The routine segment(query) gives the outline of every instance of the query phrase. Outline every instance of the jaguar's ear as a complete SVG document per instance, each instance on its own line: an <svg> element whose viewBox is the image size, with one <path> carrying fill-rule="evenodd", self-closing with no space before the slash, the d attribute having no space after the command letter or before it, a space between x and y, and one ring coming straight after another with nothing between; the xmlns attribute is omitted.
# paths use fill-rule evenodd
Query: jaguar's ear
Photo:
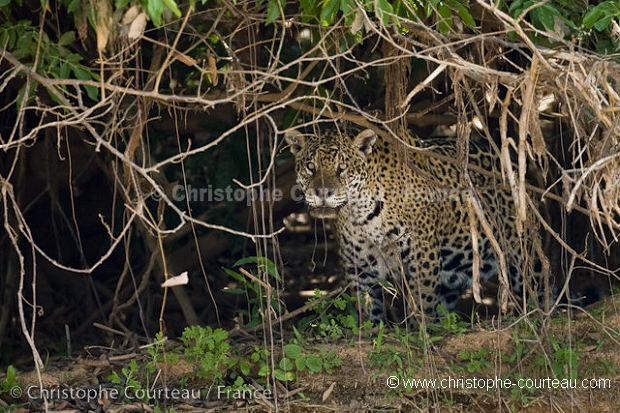
<svg viewBox="0 0 620 413"><path fill-rule="evenodd" d="M374 131L370 129L366 129L358 134L354 139L354 143L360 151L366 154L370 154L374 145L376 141L377 135Z"/></svg>
<svg viewBox="0 0 620 413"><path fill-rule="evenodd" d="M293 155L295 155L300 152L303 148L305 144L305 139L302 133L297 130L293 129L294 130L289 130L285 132L285 136L284 137L286 141L290 146L290 150Z"/></svg>

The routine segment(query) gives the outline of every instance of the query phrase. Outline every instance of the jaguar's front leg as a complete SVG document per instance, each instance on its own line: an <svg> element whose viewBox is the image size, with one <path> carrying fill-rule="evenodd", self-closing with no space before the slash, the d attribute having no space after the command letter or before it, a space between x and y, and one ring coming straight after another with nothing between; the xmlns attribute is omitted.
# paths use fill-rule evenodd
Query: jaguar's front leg
<svg viewBox="0 0 620 413"><path fill-rule="evenodd" d="M404 250L410 253L403 254L401 258L406 278L404 285L408 291L402 291L407 310L406 319L423 316L426 320L434 320L437 315L437 307L440 301L439 296L441 288L440 279L440 261L439 244L437 235L432 233L418 233L408 241L410 246Z"/></svg>
<svg viewBox="0 0 620 413"><path fill-rule="evenodd" d="M375 272L366 268L363 269L359 266L351 265L347 265L347 277L352 284L358 297L358 301L362 307L367 309L370 321L375 325L379 325L380 321L385 321L383 295L382 287L379 278ZM366 294L367 292L370 300L369 305L366 305Z"/></svg>

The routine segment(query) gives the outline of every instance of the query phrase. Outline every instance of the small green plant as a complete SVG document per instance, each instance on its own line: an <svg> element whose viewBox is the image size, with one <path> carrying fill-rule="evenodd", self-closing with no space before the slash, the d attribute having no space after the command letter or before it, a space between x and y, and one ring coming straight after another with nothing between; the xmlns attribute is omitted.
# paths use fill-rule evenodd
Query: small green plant
<svg viewBox="0 0 620 413"><path fill-rule="evenodd" d="M606 0L590 8L583 18L582 24L585 29L594 29L599 32L610 30L614 27L612 22L620 20L620 2L613 0Z"/></svg>
<svg viewBox="0 0 620 413"><path fill-rule="evenodd" d="M8 365L7 370L6 376L0 383L0 395L7 393L17 385L17 374L15 369L12 365Z"/></svg>
<svg viewBox="0 0 620 413"><path fill-rule="evenodd" d="M569 345L563 345L556 339L550 336L549 340L554 351L551 363L551 368L556 377L560 379L570 378L571 379L576 379L578 374L578 353L576 350L576 342Z"/></svg>
<svg viewBox="0 0 620 413"><path fill-rule="evenodd" d="M417 330L413 330L408 327L404 329L397 325L394 325L394 330L390 335L390 337L400 342L401 345L405 348L414 348L419 349L426 353L432 344L443 339L443 337L438 335L430 335L430 328L427 330L424 325L419 325Z"/></svg>
<svg viewBox="0 0 620 413"><path fill-rule="evenodd" d="M165 352L164 349L165 337L162 332L157 332L153 344L147 348L147 352L150 357L150 360L145 367L147 373L152 373L156 372L159 367L158 364L161 363L166 363L166 362L174 364L178 362L179 358L178 354L174 352Z"/></svg>
<svg viewBox="0 0 620 413"><path fill-rule="evenodd" d="M37 57L41 60L35 68L39 74L53 78L85 80L83 81L99 80L99 75L94 72L87 66L82 63L83 57L77 53L73 53L71 48L77 40L77 34L73 31L66 31L57 41L53 41L47 36L40 36L39 27L34 27L30 21L22 20L15 24L7 22L0 26L0 43L8 50L14 53L17 58L24 59ZM97 88L89 85L83 88L90 99L97 100L99 92ZM19 103L26 95L28 100L34 98L34 89L27 90L23 86L19 93ZM57 103L63 104L56 94L51 92L51 88L47 90L51 99ZM59 87L58 93L66 96L70 95L65 85ZM41 48L45 51L41 54Z"/></svg>
<svg viewBox="0 0 620 413"><path fill-rule="evenodd" d="M185 329L180 339L184 346L183 348L179 349L187 358L189 362L199 365L196 375L200 378L206 379L212 382L220 382L224 377L228 371L228 369L234 365L234 361L229 356L228 332L220 328L214 330L209 327L192 326Z"/></svg>
<svg viewBox="0 0 620 413"><path fill-rule="evenodd" d="M528 351L528 347L526 346L525 341L521 339L515 334L512 335L515 345L514 351L509 354L500 353L500 356L503 361L507 362L511 365L517 364L521 362L526 355Z"/></svg>
<svg viewBox="0 0 620 413"><path fill-rule="evenodd" d="M365 321L360 325L358 317L357 305L358 301L356 297L343 293L333 299L327 300L322 299L322 293L319 289L315 289L314 296L307 299L307 305L311 306L313 313L300 321L299 324L300 328L305 329L314 328L317 332L319 337L325 342L333 342L351 335L357 335L362 330L370 330L373 326L369 320Z"/></svg>
<svg viewBox="0 0 620 413"><path fill-rule="evenodd" d="M247 318L247 327L257 326L263 322L265 312L270 309L279 314L281 311L281 304L277 299L277 294L272 294L270 299L267 293L271 286L264 281L244 270L240 273L226 268L222 268L226 273L240 284L244 288L234 288L222 290L230 294L245 295L248 305L247 310L241 310L240 313ZM238 267L248 264L254 264L258 266L258 273L263 274L277 282L281 282L282 280L275 264L267 258L263 257L247 257L237 261L233 266Z"/></svg>
<svg viewBox="0 0 620 413"><path fill-rule="evenodd" d="M327 374L333 374L333 368L342 365L342 361L334 352L319 348L316 352L294 342L283 346L283 356L276 364L272 371L269 361L270 352L263 348L256 346L250 358L253 363L258 364L259 369L258 374L259 377L267 378L272 375L277 380L281 382L289 382L294 381L299 373L304 372L308 372L312 374L323 372Z"/></svg>
<svg viewBox="0 0 620 413"><path fill-rule="evenodd" d="M294 363L296 371L300 372L304 371L308 371L311 373L318 373L323 371L328 374L332 374L334 367L342 366L342 360L332 351L328 351L323 348L319 348L318 355L305 349L300 345L292 343L284 346L284 352L285 356L282 360L289 359Z"/></svg>
<svg viewBox="0 0 620 413"><path fill-rule="evenodd" d="M370 367L377 368L386 367L390 366L395 365L401 370L404 366L404 360L406 359L406 355L404 352L397 350L393 344L385 344L381 350L373 349L370 354Z"/></svg>
<svg viewBox="0 0 620 413"><path fill-rule="evenodd" d="M345 338L345 332L341 325L338 324L337 320L332 318L324 322L320 322L317 326L319 335L325 339L325 341L329 341L334 342L341 338Z"/></svg>
<svg viewBox="0 0 620 413"><path fill-rule="evenodd" d="M529 404L531 398L534 394L535 389L531 387L523 386L511 386L510 390L511 398L511 411L517 411L521 406ZM513 382L517 382L522 379L527 379L522 375L518 373L512 377Z"/></svg>
<svg viewBox="0 0 620 413"><path fill-rule="evenodd" d="M7 394L9 395L10 399L14 399L18 398L23 393L17 381L17 373L15 369L11 364L7 368L6 377L2 380L0 380L0 396ZM0 413L16 411L21 407L21 405L12 403L8 404L0 403Z"/></svg>
<svg viewBox="0 0 620 413"><path fill-rule="evenodd" d="M149 390L151 386L151 379L160 368L160 363L176 363L182 357L189 362L197 366L195 371L197 377L205 379L211 383L221 383L231 367L235 365L235 361L229 357L228 333L224 330L219 328L214 330L209 327L192 326L185 329L180 339L183 345L172 351L164 352L164 334L158 333L153 344L147 350L150 360L141 366L136 359L132 359L127 366L122 368L120 372L114 371L109 377L109 381L119 390L119 394L140 400L147 404L155 402L154 409L159 409L158 401L149 400ZM182 388L189 378L184 378L180 384ZM235 381L234 385L243 384L243 379ZM244 365L239 364L242 370L244 370Z"/></svg>
<svg viewBox="0 0 620 413"><path fill-rule="evenodd" d="M115 388L119 390L119 394L122 394L126 396L130 396L127 392L130 388L133 396L147 404L149 401L147 396L148 392L146 392L141 379L142 373L136 359L132 359L127 367L123 367L120 374L114 370L108 378Z"/></svg>
<svg viewBox="0 0 620 413"><path fill-rule="evenodd" d="M613 364L604 357L600 357L593 363L588 366L585 370L585 375L592 374L599 376L608 375L613 377L617 376L617 371Z"/></svg>
<svg viewBox="0 0 620 413"><path fill-rule="evenodd" d="M432 324L429 326L432 331L442 334L451 334L459 336L463 334L468 331L469 327L469 323L462 321L456 312L451 312L446 310L443 306L439 305L438 308L439 320L439 324Z"/></svg>
<svg viewBox="0 0 620 413"><path fill-rule="evenodd" d="M266 378L271 374L271 370L270 366L268 362L270 353L266 348L262 348L255 346L252 354L250 358L253 363L258 364L258 376L262 378Z"/></svg>
<svg viewBox="0 0 620 413"><path fill-rule="evenodd" d="M487 349L482 348L474 351L465 350L461 350L458 354L461 360L467 362L466 367L467 371L471 373L478 373L483 371L484 369L493 367L491 363L487 358L491 353L491 351Z"/></svg>
<svg viewBox="0 0 620 413"><path fill-rule="evenodd" d="M433 341L424 328L420 327L417 333L403 329L396 325L393 330L388 336L392 341L396 341L400 346L391 343L386 343L385 326L381 322L378 332L373 340L373 347L369 353L370 367L383 368L382 374L387 372L386 368L396 367L396 371L391 373L407 377L413 376L416 370L423 366L424 362L423 358L417 356L419 351L425 352L428 344Z"/></svg>

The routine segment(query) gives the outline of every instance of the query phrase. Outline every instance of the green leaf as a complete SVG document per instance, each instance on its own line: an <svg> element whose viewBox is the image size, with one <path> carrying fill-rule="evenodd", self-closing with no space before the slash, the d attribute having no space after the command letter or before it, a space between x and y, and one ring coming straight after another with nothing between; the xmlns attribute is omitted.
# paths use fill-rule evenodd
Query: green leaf
<svg viewBox="0 0 620 413"><path fill-rule="evenodd" d="M209 35L207 39L212 45L215 45L219 43L220 42L220 38L217 34L213 33Z"/></svg>
<svg viewBox="0 0 620 413"><path fill-rule="evenodd" d="M451 8L446 5L446 4L443 3L439 4L439 5L437 9L438 13L441 17L447 21L450 21L450 25L451 23L452 16L453 14Z"/></svg>
<svg viewBox="0 0 620 413"><path fill-rule="evenodd" d="M466 25L471 28L472 28L476 27L476 23L468 8L461 5L461 6L457 8L457 13L460 18L463 22Z"/></svg>
<svg viewBox="0 0 620 413"><path fill-rule="evenodd" d="M62 95L66 95L66 87L63 85L61 85L57 87L57 94L52 92L52 89L54 89L54 86L50 86L49 88L45 88L50 98L56 103L62 106L64 104L57 95L58 94Z"/></svg>
<svg viewBox="0 0 620 413"><path fill-rule="evenodd" d="M251 370L249 363L245 361L240 361L239 363L239 367L242 374L246 376L247 376L250 374Z"/></svg>
<svg viewBox="0 0 620 413"><path fill-rule="evenodd" d="M234 271L227 268L222 268L228 275L237 281L241 283L245 283L246 280L245 277L238 273Z"/></svg>
<svg viewBox="0 0 620 413"><path fill-rule="evenodd" d="M228 337L228 332L225 330L221 328L218 328L213 331L213 336L214 340L219 341L223 341L227 339Z"/></svg>
<svg viewBox="0 0 620 413"><path fill-rule="evenodd" d="M306 365L312 373L317 373L321 371L323 366L323 362L321 358L317 356L316 356L311 355L306 358Z"/></svg>
<svg viewBox="0 0 620 413"><path fill-rule="evenodd" d="M270 374L270 370L269 366L265 363L266 364L261 364L258 374L259 376L264 377L269 375Z"/></svg>
<svg viewBox="0 0 620 413"><path fill-rule="evenodd" d="M164 5L171 10L176 17L181 17L181 12L177 5L175 0L163 0Z"/></svg>
<svg viewBox="0 0 620 413"><path fill-rule="evenodd" d="M438 21L438 30L443 34L447 34L452 26L453 22L452 21L452 11L449 7L442 3L437 8L438 13L441 18Z"/></svg>
<svg viewBox="0 0 620 413"><path fill-rule="evenodd" d="M286 356L292 359L297 359L303 351L302 347L296 344L288 344L284 346L284 352Z"/></svg>
<svg viewBox="0 0 620 413"><path fill-rule="evenodd" d="M74 31L68 31L61 36L58 42L58 45L62 47L62 46L66 46L70 45L76 40L76 36Z"/></svg>
<svg viewBox="0 0 620 413"><path fill-rule="evenodd" d="M243 258L237 261L234 265L236 267L249 263L255 264L259 266L265 267L266 273L275 278L276 280L281 281L281 278L275 265L272 261L265 257L255 256Z"/></svg>
<svg viewBox="0 0 620 413"><path fill-rule="evenodd" d="M303 12L306 14L311 15L315 14L315 11L316 1L310 0L299 0Z"/></svg>
<svg viewBox="0 0 620 413"><path fill-rule="evenodd" d="M160 27L162 24L162 19L164 8L164 3L160 0L148 0L146 3L146 11L150 18L153 22L155 26Z"/></svg>
<svg viewBox="0 0 620 413"><path fill-rule="evenodd" d="M603 15L603 13L599 8L595 7L587 12L584 16L582 21L582 25L587 29L591 29L594 25Z"/></svg>
<svg viewBox="0 0 620 413"><path fill-rule="evenodd" d="M611 23L613 16L608 15L603 17L594 24L594 28L598 31L601 32L607 29L611 24Z"/></svg>
<svg viewBox="0 0 620 413"><path fill-rule="evenodd" d="M113 371L111 375L108 376L108 379L111 383L116 384L122 384L123 381L118 374L118 373Z"/></svg>
<svg viewBox="0 0 620 413"><path fill-rule="evenodd" d="M85 85L84 87L88 96L91 100L96 101L98 100L99 92L99 88L92 86L87 86Z"/></svg>
<svg viewBox="0 0 620 413"><path fill-rule="evenodd" d="M115 2L114 9L117 10L121 9L128 5L131 1L132 0L116 0Z"/></svg>
<svg viewBox="0 0 620 413"><path fill-rule="evenodd" d="M339 10L340 0L324 0L319 17L320 21L323 26L329 26L334 20L336 15Z"/></svg>
<svg viewBox="0 0 620 413"><path fill-rule="evenodd" d="M511 16L516 18L520 16L521 12L525 7L524 2L523 0L517 0L513 2L512 2L509 7L509 12Z"/></svg>
<svg viewBox="0 0 620 413"><path fill-rule="evenodd" d="M177 5L176 1L172 0L163 0L164 4L170 9L175 16L180 17L181 17L181 10L180 10L178 5Z"/></svg>
<svg viewBox="0 0 620 413"><path fill-rule="evenodd" d="M16 43L16 47L18 48L21 53L29 53L33 50L30 50L33 45L33 38L29 35L31 34L27 32L26 34L22 35L19 36Z"/></svg>
<svg viewBox="0 0 620 413"><path fill-rule="evenodd" d="M7 368L6 380L8 383L12 383L16 381L17 373L16 369L11 365L10 364Z"/></svg>
<svg viewBox="0 0 620 413"><path fill-rule="evenodd" d="M553 30L555 25L555 20L554 16L558 15L560 13L553 7L546 4L538 8L533 9L532 12L533 18L538 19L542 25L544 29Z"/></svg>
<svg viewBox="0 0 620 413"><path fill-rule="evenodd" d="M284 357L279 363L279 368L286 372L291 371L293 370L294 366L293 362L287 357Z"/></svg>
<svg viewBox="0 0 620 413"><path fill-rule="evenodd" d="M393 8L391 4L386 0L377 0L375 10L377 17L382 21L385 26L388 26L390 22L390 15L393 14Z"/></svg>
<svg viewBox="0 0 620 413"><path fill-rule="evenodd" d="M73 68L73 72L76 78L80 80L91 80L92 78L88 69L80 65L74 65Z"/></svg>
<svg viewBox="0 0 620 413"><path fill-rule="evenodd" d="M274 377L278 380L284 382L288 381L292 381L296 378L294 372L290 371L285 371L278 369L277 368L274 372Z"/></svg>
<svg viewBox="0 0 620 413"><path fill-rule="evenodd" d="M340 9L345 16L349 19L352 19L354 16L352 12L352 11L357 9L357 4L356 6L355 0L341 0L340 5Z"/></svg>
<svg viewBox="0 0 620 413"><path fill-rule="evenodd" d="M76 53L71 53L65 57L65 60L68 62L74 63L78 63L82 60L82 56Z"/></svg>
<svg viewBox="0 0 620 413"><path fill-rule="evenodd" d="M272 23L276 20L282 17L282 13L286 2L286 0L269 0L267 11L266 26Z"/></svg>
<svg viewBox="0 0 620 413"><path fill-rule="evenodd" d="M241 258L233 264L234 267L238 267L245 264L251 263L253 264L257 264L258 261L258 257L254 256L250 256L250 257Z"/></svg>
<svg viewBox="0 0 620 413"><path fill-rule="evenodd" d="M33 84L28 91L25 84L19 89L18 94L16 101L19 108L27 106L31 102L34 95L36 91L37 84Z"/></svg>
<svg viewBox="0 0 620 413"><path fill-rule="evenodd" d="M603 31L609 27L613 18L620 18L620 5L615 1L605 1L591 8L583 17L582 24L586 29L595 28L598 32Z"/></svg>
<svg viewBox="0 0 620 413"><path fill-rule="evenodd" d="M68 0L66 3L67 7L67 11L77 17L78 12L79 14L80 6L80 0Z"/></svg>
<svg viewBox="0 0 620 413"><path fill-rule="evenodd" d="M70 63L64 62L60 67L59 73L59 77L65 79L67 79L69 76L71 72L71 68L69 64Z"/></svg>
<svg viewBox="0 0 620 413"><path fill-rule="evenodd" d="M305 370L306 366L306 357L304 357L302 356L295 359L295 366L297 370L297 371L301 371Z"/></svg>

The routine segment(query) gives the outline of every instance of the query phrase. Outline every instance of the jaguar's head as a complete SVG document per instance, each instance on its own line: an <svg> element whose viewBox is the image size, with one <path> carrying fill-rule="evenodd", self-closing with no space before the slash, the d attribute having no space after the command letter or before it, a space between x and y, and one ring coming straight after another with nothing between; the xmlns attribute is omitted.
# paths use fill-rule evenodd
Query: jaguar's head
<svg viewBox="0 0 620 413"><path fill-rule="evenodd" d="M297 130L292 130L286 133L285 137L296 160L297 182L301 187L312 216L323 218L334 218L340 208L348 203L352 197L360 196L365 187L368 174L367 163L367 155L371 153L373 146L376 141L376 133L368 128L353 137L342 133L335 129L327 133L318 135L310 134L304 134Z"/></svg>

